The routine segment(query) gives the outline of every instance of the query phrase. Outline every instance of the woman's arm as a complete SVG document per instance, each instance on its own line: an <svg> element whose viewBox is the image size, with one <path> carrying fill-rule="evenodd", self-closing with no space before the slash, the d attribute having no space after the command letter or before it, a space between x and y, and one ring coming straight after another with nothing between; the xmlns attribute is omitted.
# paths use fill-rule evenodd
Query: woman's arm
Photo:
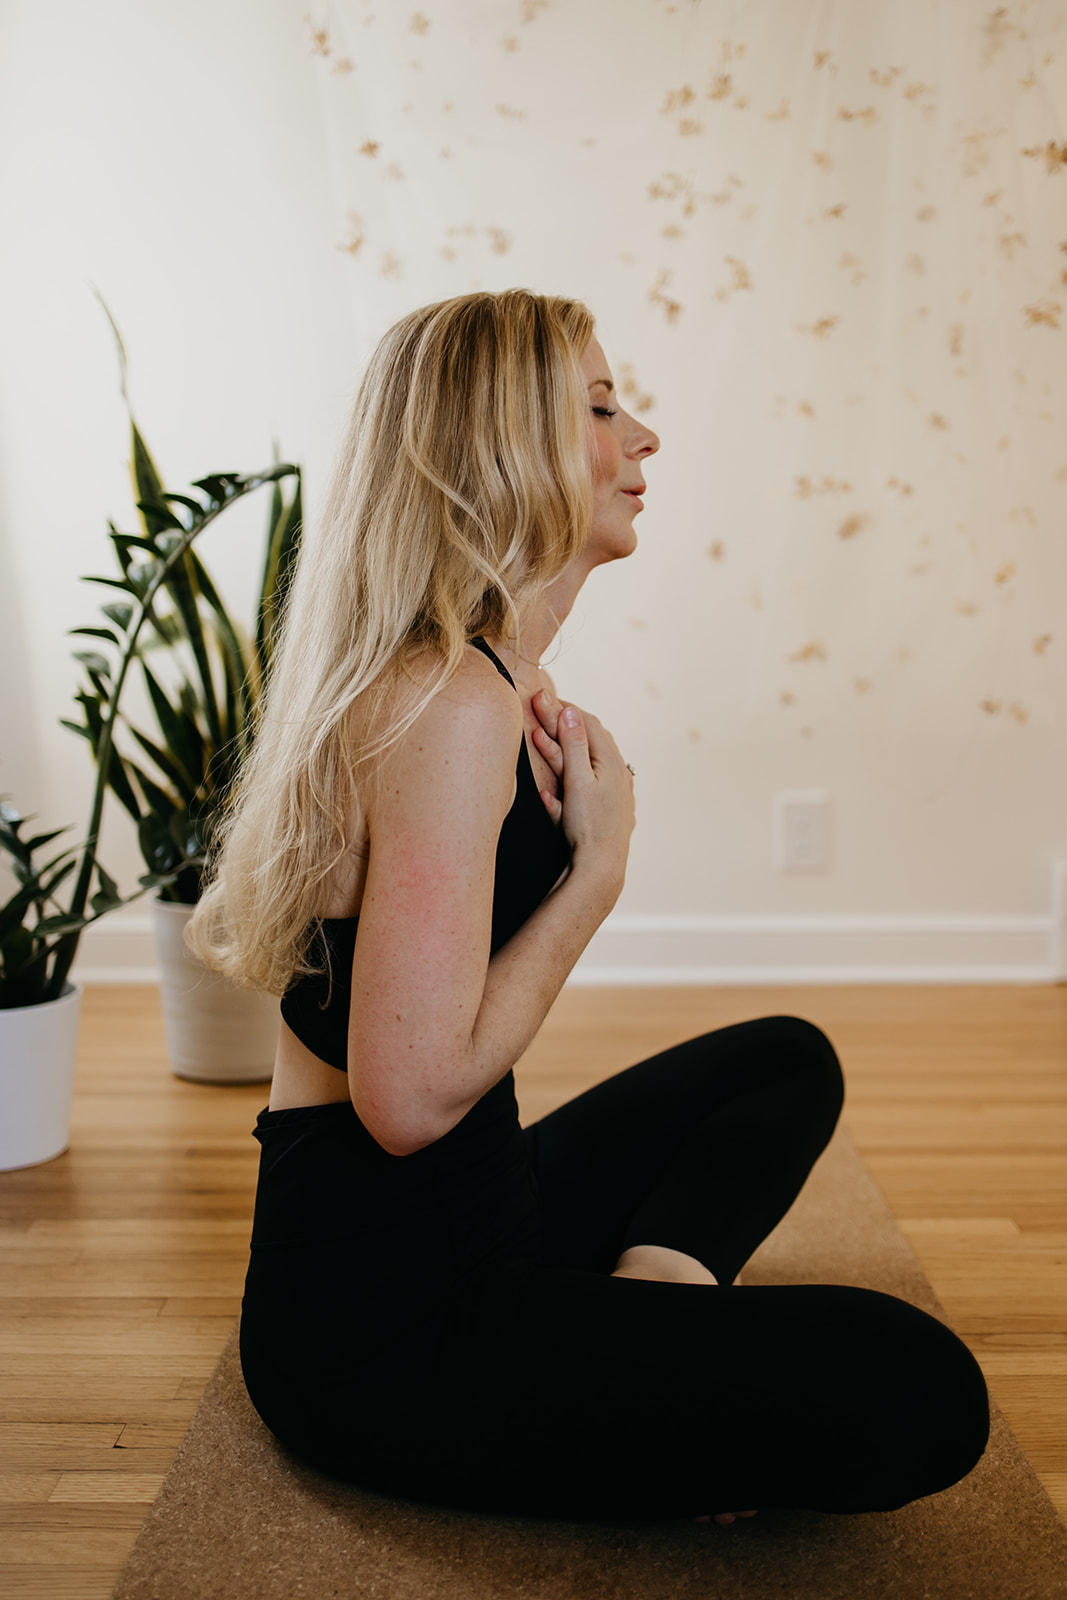
<svg viewBox="0 0 1067 1600"><path fill-rule="evenodd" d="M433 700L386 760L369 806L370 854L354 960L349 1041L349 1086L354 1107L373 1137L394 1156L410 1154L444 1135L515 1062L532 1039L572 967L621 892L633 812L631 781L613 742L593 717L558 727L564 763L564 827L573 852L571 873L506 944L489 960L496 844L503 819L512 802L522 720L518 700L499 675L472 664Z"/></svg>

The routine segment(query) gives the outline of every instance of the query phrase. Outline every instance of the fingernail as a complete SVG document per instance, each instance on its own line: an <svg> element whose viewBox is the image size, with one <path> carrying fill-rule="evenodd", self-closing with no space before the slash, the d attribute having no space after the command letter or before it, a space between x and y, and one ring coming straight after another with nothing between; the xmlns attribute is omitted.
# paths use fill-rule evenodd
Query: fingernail
<svg viewBox="0 0 1067 1600"><path fill-rule="evenodd" d="M566 726L570 727L576 727L579 721L578 712L574 707L568 706L563 710L561 719Z"/></svg>

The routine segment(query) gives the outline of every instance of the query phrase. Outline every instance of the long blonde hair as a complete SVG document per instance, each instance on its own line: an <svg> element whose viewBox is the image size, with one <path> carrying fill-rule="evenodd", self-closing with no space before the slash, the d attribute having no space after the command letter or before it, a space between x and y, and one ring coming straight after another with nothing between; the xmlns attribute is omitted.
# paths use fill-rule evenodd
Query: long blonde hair
<svg viewBox="0 0 1067 1600"><path fill-rule="evenodd" d="M324 881L343 858L367 763L396 741L459 667L468 639L479 634L518 640L528 608L583 547L591 519L588 403L579 366L594 323L582 303L515 290L471 294L414 311L391 329L378 345L363 380L317 538L303 547L291 590L260 726L214 845L210 880L187 931L187 943L205 963L245 986L282 993L296 975L314 970L308 958ZM417 655L436 664L419 675L415 696L390 697L389 689ZM357 699L368 715L352 716Z"/></svg>

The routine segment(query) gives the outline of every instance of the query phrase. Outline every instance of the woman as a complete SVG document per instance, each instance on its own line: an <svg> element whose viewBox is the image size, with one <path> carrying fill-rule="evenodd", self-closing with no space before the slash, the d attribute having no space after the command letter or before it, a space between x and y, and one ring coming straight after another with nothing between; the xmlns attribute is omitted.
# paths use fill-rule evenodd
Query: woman
<svg viewBox="0 0 1067 1600"><path fill-rule="evenodd" d="M597 718L562 704L538 662L591 570L630 553L654 434L623 411L584 306L518 291L472 295L412 313L384 338L365 377L319 540L302 553L262 728L191 936L198 954L239 981L285 993L271 1105L258 1119L261 1170L241 1329L242 1366L253 1403L281 1441L318 1466L375 1489L471 1508L574 1517L731 1517L740 1506L884 1510L945 1487L970 1470L984 1448L988 1422L983 1378L964 1346L936 1320L884 1294L840 1287L730 1288L745 1260L789 1207L836 1124L843 1090L832 1047L809 1023L776 1017L707 1034L633 1067L522 1132L510 1073L621 888L634 813L632 773Z"/></svg>

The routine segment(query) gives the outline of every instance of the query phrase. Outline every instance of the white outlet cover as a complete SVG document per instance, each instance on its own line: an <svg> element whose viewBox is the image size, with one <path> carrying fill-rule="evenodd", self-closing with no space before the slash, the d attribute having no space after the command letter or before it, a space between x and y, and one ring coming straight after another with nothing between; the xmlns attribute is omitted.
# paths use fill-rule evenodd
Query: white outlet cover
<svg viewBox="0 0 1067 1600"><path fill-rule="evenodd" d="M773 799L773 857L776 870L782 873L821 873L829 870L831 847L831 803L829 793L823 790L793 790L778 792Z"/></svg>

